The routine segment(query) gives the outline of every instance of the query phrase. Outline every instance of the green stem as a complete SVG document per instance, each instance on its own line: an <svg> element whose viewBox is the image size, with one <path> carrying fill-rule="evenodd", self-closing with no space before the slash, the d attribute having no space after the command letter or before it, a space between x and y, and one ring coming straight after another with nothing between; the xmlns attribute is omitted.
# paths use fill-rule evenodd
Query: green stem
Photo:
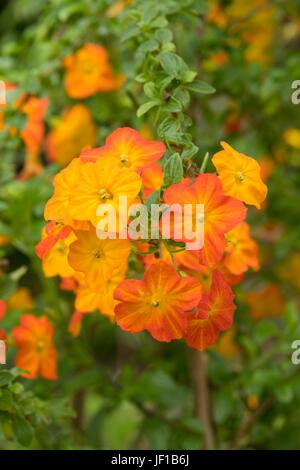
<svg viewBox="0 0 300 470"><path fill-rule="evenodd" d="M208 163L209 157L209 153L207 152L204 157L203 161L200 168L200 174L204 173L206 169Z"/></svg>

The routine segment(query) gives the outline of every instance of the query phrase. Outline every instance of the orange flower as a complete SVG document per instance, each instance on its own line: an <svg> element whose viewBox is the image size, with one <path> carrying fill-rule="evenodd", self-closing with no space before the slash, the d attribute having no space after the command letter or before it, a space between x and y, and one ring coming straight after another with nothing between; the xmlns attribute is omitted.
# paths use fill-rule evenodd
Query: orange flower
<svg viewBox="0 0 300 470"><path fill-rule="evenodd" d="M95 229L91 227L89 231L75 231L77 238L75 242L71 244L68 259L70 264L74 270L79 272L84 273L86 283L92 291L104 293L107 288L107 284L113 272L117 267L124 266L127 262L130 250L130 243L126 240L108 239L102 240L97 237Z"/></svg>
<svg viewBox="0 0 300 470"><path fill-rule="evenodd" d="M260 402L259 404L259 400L257 396L258 395L252 394L247 397L247 407L252 411L254 411L258 409Z"/></svg>
<svg viewBox="0 0 300 470"><path fill-rule="evenodd" d="M40 148L44 137L45 129L44 120L47 108L48 108L48 98L37 98L32 95L21 107L22 112L27 115L27 122L24 128L20 133L20 135L26 146L27 152L24 167L19 176L20 178L25 179L29 177L34 176L40 173L42 169L42 165L39 159Z"/></svg>
<svg viewBox="0 0 300 470"><path fill-rule="evenodd" d="M223 265L227 268L229 272L235 275L239 275L245 272L250 267L256 272L259 268L259 260L258 256L259 250L257 243L250 237L250 226L245 222L243 222L225 235L227 246L225 252L225 256L223 260Z"/></svg>
<svg viewBox="0 0 300 470"><path fill-rule="evenodd" d="M0 328L0 340L5 341L7 340L7 336L4 330Z"/></svg>
<svg viewBox="0 0 300 470"><path fill-rule="evenodd" d="M235 306L233 300L233 293L220 272L214 271L210 292L208 294L204 293L195 313L190 313L189 316L188 328L184 338L188 345L201 351L212 345L216 342L220 332L231 327L232 325Z"/></svg>
<svg viewBox="0 0 300 470"><path fill-rule="evenodd" d="M141 171L141 177L143 182L144 190L144 197L148 198L149 195L154 191L155 191L159 190L163 183L163 172L161 167L158 163L154 163L148 167L144 167Z"/></svg>
<svg viewBox="0 0 300 470"><path fill-rule="evenodd" d="M64 66L66 70L65 85L67 93L71 98L78 99L86 98L100 92L109 92L118 89L122 81L120 78L115 76L108 58L108 54L105 48L99 45L91 43L87 43L73 54L67 56L64 60Z"/></svg>
<svg viewBox="0 0 300 470"><path fill-rule="evenodd" d="M212 159L213 163L219 174L225 194L229 195L248 204L256 206L259 209L267 194L267 187L263 182L261 178L261 171L258 162L252 158L238 152L225 142L220 142L224 150L215 154Z"/></svg>
<svg viewBox="0 0 300 470"><path fill-rule="evenodd" d="M0 321L2 321L6 312L6 304L4 300L0 299Z"/></svg>
<svg viewBox="0 0 300 470"><path fill-rule="evenodd" d="M235 340L236 332L234 327L230 328L232 329L227 330L223 333L222 333L218 342L214 347L213 345L213 350L215 351L221 356L228 359L232 359L238 356L240 352L240 349L238 345Z"/></svg>
<svg viewBox="0 0 300 470"><path fill-rule="evenodd" d="M83 161L95 161L102 157L108 157L112 160L116 161L120 167L124 167L139 170L144 167L152 165L154 163L162 157L166 150L165 146L162 142L145 140L139 132L131 128L125 128L127 127L117 129L107 138L104 146L97 148L83 151L80 156Z"/></svg>
<svg viewBox="0 0 300 470"><path fill-rule="evenodd" d="M64 165L68 164L73 158L78 156L82 149L86 147L95 145L96 141L96 128L91 115L89 108L81 104L77 104L64 112L61 119L58 124L48 135L46 141L46 148L49 160Z"/></svg>
<svg viewBox="0 0 300 470"><path fill-rule="evenodd" d="M73 232L70 232L68 236L64 238L58 238L54 245L47 253L43 258L42 265L44 273L46 277L53 277L58 275L62 277L67 277L72 276L74 271L68 262L68 257L70 245L76 238Z"/></svg>
<svg viewBox="0 0 300 470"><path fill-rule="evenodd" d="M32 380L39 375L47 379L53 380L57 379L56 367L57 361L57 356L55 347L53 341L54 330L52 325L46 316L40 317L36 317L31 314L26 314L21 316L20 321L20 325L13 329L13 336L15 344L19 350L16 359L16 366L28 372L21 375Z"/></svg>
<svg viewBox="0 0 300 470"><path fill-rule="evenodd" d="M114 18L120 15L125 8L127 6L131 4L133 0L116 0L106 11L106 16L110 18Z"/></svg>
<svg viewBox="0 0 300 470"><path fill-rule="evenodd" d="M29 153L33 153L38 152L40 148L44 135L44 119L46 111L48 107L48 98L39 98L32 96L25 103L21 108L22 112L27 115L27 122L24 128L21 132L20 135L24 142Z"/></svg>
<svg viewBox="0 0 300 470"><path fill-rule="evenodd" d="M51 249L56 243L58 240L67 238L72 231L71 227L65 225L61 223L56 223L55 221L51 221L45 228L45 237L37 244L36 249L36 254L40 259L44 259Z"/></svg>
<svg viewBox="0 0 300 470"><path fill-rule="evenodd" d="M107 282L105 292L96 292L92 291L84 281L80 283L80 285L76 293L76 297L75 306L78 310L89 313L94 311L99 310L101 314L113 319L115 315L113 310L118 302L114 298L113 294L115 289L120 282L124 279L127 268L127 263L115 268L112 273L110 278Z"/></svg>
<svg viewBox="0 0 300 470"><path fill-rule="evenodd" d="M167 342L173 339L177 339L182 338L187 326L187 317L184 313L193 309L197 304L201 296L202 289L200 284L194 279L190 277L181 278L169 264L162 261L153 265L146 271L143 280L126 280L120 283L114 292L115 299L120 301L115 310L117 324L123 329L132 333L136 333L146 330L157 340Z"/></svg>
<svg viewBox="0 0 300 470"><path fill-rule="evenodd" d="M82 320L85 314L85 313L78 311L76 311L72 314L68 327L69 334L70 332L74 338L75 337L79 336L80 332L81 332Z"/></svg>
<svg viewBox="0 0 300 470"><path fill-rule="evenodd" d="M10 242L10 238L6 235L0 235L0 247L3 246L5 246L9 244Z"/></svg>
<svg viewBox="0 0 300 470"><path fill-rule="evenodd" d="M208 266L212 266L219 261L224 252L226 244L224 235L245 219L246 213L246 209L242 203L224 194L219 180L217 176L212 174L202 174L198 176L193 184L189 185L185 183L175 184L169 187L164 194L164 201L170 205L176 203L183 207L186 204L191 204L194 211L196 204L204 204L204 245L199 254L199 262Z"/></svg>
<svg viewBox="0 0 300 470"><path fill-rule="evenodd" d="M34 307L34 303L32 297L31 292L28 288L24 287L20 287L10 296L7 302L8 308L12 310L29 310L33 308Z"/></svg>
<svg viewBox="0 0 300 470"><path fill-rule="evenodd" d="M285 300L281 291L279 287L275 284L268 283L260 287L256 290L251 291L246 294L245 301L250 309L250 314L254 320L259 320L265 318L274 318L280 316L284 313L285 305Z"/></svg>
<svg viewBox="0 0 300 470"><path fill-rule="evenodd" d="M68 166L57 174L54 179L54 185L55 189L54 194L48 201L45 207L44 216L46 220L58 221L67 226L70 226L75 229L87 229L88 227L87 223L75 220L68 215L69 205L71 194L77 190L80 172L79 171L80 166L83 165L79 158L74 158Z"/></svg>
<svg viewBox="0 0 300 470"><path fill-rule="evenodd" d="M78 220L87 220L91 222L96 226L99 219L96 214L97 209L99 205L108 203L114 206L117 213L119 208L119 196L127 196L128 207L138 194L141 188L141 179L137 173L130 169L126 170L118 166L117 162L108 158L102 158L94 163L87 163L79 165L79 179L80 183L72 193L70 197L68 211L71 216Z"/></svg>

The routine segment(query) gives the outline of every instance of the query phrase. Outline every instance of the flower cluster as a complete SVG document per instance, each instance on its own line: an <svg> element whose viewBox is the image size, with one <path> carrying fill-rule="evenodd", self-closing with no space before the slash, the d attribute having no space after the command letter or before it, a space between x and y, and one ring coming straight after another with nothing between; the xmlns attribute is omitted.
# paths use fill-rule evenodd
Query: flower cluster
<svg viewBox="0 0 300 470"><path fill-rule="evenodd" d="M48 222L44 230L42 239L37 246L37 253L41 260L46 277L61 276L61 288L75 292L75 309L69 325L69 331L75 336L79 334L83 316L96 310L107 316L125 331L136 333L146 330L158 341L169 341L183 338L189 346L202 351L216 342L220 333L232 326L235 305L231 286L239 282L248 268L259 269L258 246L250 235L249 227L245 220L247 211L245 203L259 208L266 197L267 189L260 176L260 167L255 160L237 151L222 141L223 150L215 154L212 159L217 173L198 173L175 184L165 187L162 161L166 148L162 142L145 140L139 132L130 128L119 128L110 135L102 147L86 149L54 178L54 193L45 206L45 218ZM175 239L176 217L170 218L170 239L152 239L132 240L128 234L125 238L120 236L120 226L116 230L116 237L103 239L97 236L96 228L101 218L97 209L103 204L110 203L118 213L120 196L125 196L130 203L149 201L154 192L159 193L159 203L180 207L189 203L194 210L201 203L204 208L204 247L188 251L185 238ZM132 262L143 264L145 271L142 279L127 279L129 255Z"/></svg>

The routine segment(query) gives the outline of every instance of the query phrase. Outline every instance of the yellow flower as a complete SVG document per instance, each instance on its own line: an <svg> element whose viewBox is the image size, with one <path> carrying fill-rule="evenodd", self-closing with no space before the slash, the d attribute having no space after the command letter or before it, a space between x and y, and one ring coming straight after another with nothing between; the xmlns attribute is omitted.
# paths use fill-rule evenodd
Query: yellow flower
<svg viewBox="0 0 300 470"><path fill-rule="evenodd" d="M68 257L69 263L75 271L84 273L86 283L91 290L102 294L106 291L108 282L116 268L121 267L126 265L130 250L130 244L127 240L109 239L102 240L97 237L95 228L91 226L89 231L75 231L77 240L72 243L70 247L70 252Z"/></svg>
<svg viewBox="0 0 300 470"><path fill-rule="evenodd" d="M96 214L97 208L102 204L110 204L115 208L117 213L119 208L119 196L123 196L127 197L128 206L132 203L140 191L142 183L140 176L132 169L124 167L120 168L117 161L104 157L93 163L84 163L78 167L79 172L78 179L80 183L71 194L69 202L69 214L74 218L78 220L90 221L96 226L99 219Z"/></svg>
<svg viewBox="0 0 300 470"><path fill-rule="evenodd" d="M53 277L58 275L62 277L69 277L73 275L74 271L70 265L69 266L68 257L70 244L76 240L76 237L72 231L68 237L63 239L59 239L43 259L42 264L44 273L46 277Z"/></svg>
<svg viewBox="0 0 300 470"><path fill-rule="evenodd" d="M238 152L225 142L220 142L224 150L217 153L213 156L212 161L219 174L225 194L231 196L248 204L256 206L259 209L267 194L267 187L263 182L261 176L261 170L258 162L254 159Z"/></svg>
<svg viewBox="0 0 300 470"><path fill-rule="evenodd" d="M291 129L287 129L283 134L283 139L285 143L294 148L300 150L300 130L295 128L289 128Z"/></svg>

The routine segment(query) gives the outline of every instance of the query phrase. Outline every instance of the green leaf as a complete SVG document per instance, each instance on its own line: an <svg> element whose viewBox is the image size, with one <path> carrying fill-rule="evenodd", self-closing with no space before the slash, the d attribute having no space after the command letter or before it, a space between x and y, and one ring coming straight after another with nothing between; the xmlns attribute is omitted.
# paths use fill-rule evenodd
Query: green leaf
<svg viewBox="0 0 300 470"><path fill-rule="evenodd" d="M12 411L13 409L13 405L12 396L11 392L5 389L3 389L2 391L1 389L0 400L0 410L3 411Z"/></svg>
<svg viewBox="0 0 300 470"><path fill-rule="evenodd" d="M160 200L160 190L159 190L149 194L151 195L147 198L146 205L148 209L151 209L151 205L154 204L158 204Z"/></svg>
<svg viewBox="0 0 300 470"><path fill-rule="evenodd" d="M166 43L171 42L173 38L173 34L171 30L167 29L160 29L155 32L155 38L160 42L163 44Z"/></svg>
<svg viewBox="0 0 300 470"><path fill-rule="evenodd" d="M178 183L182 180L183 176L183 170L182 161L179 154L175 153L167 160L164 166L164 185L168 187L172 184L177 183Z"/></svg>
<svg viewBox="0 0 300 470"><path fill-rule="evenodd" d="M199 80L195 80L195 81L185 86L188 90L198 93L203 94L212 94L216 92L215 88L209 84L203 81Z"/></svg>
<svg viewBox="0 0 300 470"><path fill-rule="evenodd" d="M159 97L158 92L154 83L155 82L146 82L144 86L144 92L147 97L151 99L156 99Z"/></svg>
<svg viewBox="0 0 300 470"><path fill-rule="evenodd" d="M31 443L33 438L33 431L32 427L29 422L24 418L19 416L15 416L13 420L12 426L14 434L16 438L20 444L26 447L30 446Z"/></svg>
<svg viewBox="0 0 300 470"><path fill-rule="evenodd" d="M161 52L159 55L159 60L162 67L168 75L169 75L175 78L179 79L189 70L187 65L180 56L172 52Z"/></svg>
<svg viewBox="0 0 300 470"><path fill-rule="evenodd" d="M6 371L1 371L0 374L0 387L1 387L5 386L9 384L13 381L14 377L13 376L10 372Z"/></svg>
<svg viewBox="0 0 300 470"><path fill-rule="evenodd" d="M187 83L193 82L193 81L197 75L197 72L190 70L189 70L183 74L182 78L182 82Z"/></svg>
<svg viewBox="0 0 300 470"><path fill-rule="evenodd" d="M158 106L161 104L160 100L156 100L149 101L143 104L138 108L137 113L137 117L140 117L147 113L149 110L156 106Z"/></svg>
<svg viewBox="0 0 300 470"><path fill-rule="evenodd" d="M199 147L198 147L192 143L191 144L191 145L183 150L182 155L181 153L181 158L184 160L188 160L192 158L195 154L197 154Z"/></svg>

